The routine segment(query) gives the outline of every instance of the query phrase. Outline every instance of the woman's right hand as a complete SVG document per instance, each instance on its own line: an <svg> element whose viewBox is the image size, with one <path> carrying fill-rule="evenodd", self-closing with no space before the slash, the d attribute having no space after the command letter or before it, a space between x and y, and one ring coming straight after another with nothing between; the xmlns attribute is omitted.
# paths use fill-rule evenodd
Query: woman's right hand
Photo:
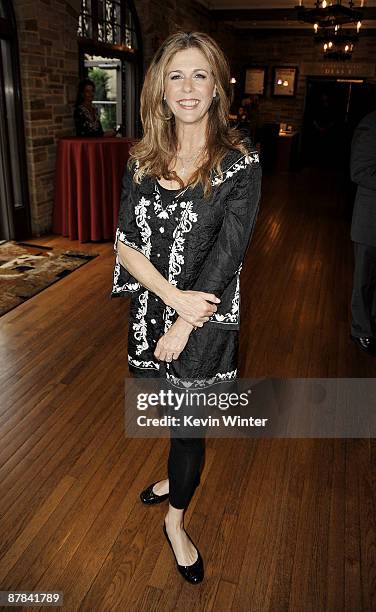
<svg viewBox="0 0 376 612"><path fill-rule="evenodd" d="M221 300L211 293L207 293L199 291L186 290L186 291L174 288L174 291L166 303L171 307L188 323L189 323L195 327L203 327L204 323L218 310L216 304L220 303Z"/></svg>

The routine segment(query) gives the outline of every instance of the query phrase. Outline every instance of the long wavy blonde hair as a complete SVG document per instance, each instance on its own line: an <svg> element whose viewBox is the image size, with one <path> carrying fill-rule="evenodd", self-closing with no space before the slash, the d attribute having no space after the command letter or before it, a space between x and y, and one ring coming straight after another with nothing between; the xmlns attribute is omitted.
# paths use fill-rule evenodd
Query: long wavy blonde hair
<svg viewBox="0 0 376 612"><path fill-rule="evenodd" d="M217 91L208 112L206 143L206 153L202 164L190 178L189 185L196 186L199 182L203 186L205 198L210 196L212 190L211 183L211 169L221 175L221 163L228 149L236 149L246 155L247 151L242 141L243 137L236 129L230 127L229 118L231 88L230 83L230 68L224 53L218 45L209 35L199 32L183 32L179 31L167 38L157 51L147 71L142 90L140 111L143 128L143 138L130 149L129 165L138 160L133 180L139 184L144 176L177 181L183 189L184 184L175 171L168 169L177 152L178 145L175 124L175 117L163 99L164 86L168 65L173 56L179 51L194 47L202 52L210 65Z"/></svg>

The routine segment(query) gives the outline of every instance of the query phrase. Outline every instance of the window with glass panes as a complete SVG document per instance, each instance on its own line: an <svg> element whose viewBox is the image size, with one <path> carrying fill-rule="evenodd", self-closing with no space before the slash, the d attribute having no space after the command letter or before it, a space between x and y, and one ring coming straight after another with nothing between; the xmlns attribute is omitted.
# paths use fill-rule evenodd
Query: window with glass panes
<svg viewBox="0 0 376 612"><path fill-rule="evenodd" d="M135 19L130 4L125 0L81 0L81 11L79 19L78 36L81 38L86 38L94 41L111 45L124 45L129 48L134 49L138 49Z"/></svg>

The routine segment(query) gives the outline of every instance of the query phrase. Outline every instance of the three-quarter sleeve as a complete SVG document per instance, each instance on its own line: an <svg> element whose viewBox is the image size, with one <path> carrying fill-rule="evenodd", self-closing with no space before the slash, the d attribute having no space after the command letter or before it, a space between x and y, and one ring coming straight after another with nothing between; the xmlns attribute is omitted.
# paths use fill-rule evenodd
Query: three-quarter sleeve
<svg viewBox="0 0 376 612"><path fill-rule="evenodd" d="M211 250L199 275L191 289L198 291L213 293L220 298L228 285L239 271L253 232L258 212L261 192L261 164L251 156L244 158L246 164L245 168L235 173L233 186L225 203L225 213L223 222L217 238Z"/></svg>
<svg viewBox="0 0 376 612"><path fill-rule="evenodd" d="M142 231L137 223L136 214L132 192L133 174L127 164L122 180L119 214L114 245L115 257L115 263L113 275L113 284L111 297L126 296L141 289L141 285L138 282L124 267L121 263L118 251L118 242L119 240L128 246L135 249L148 257L148 253L142 238Z"/></svg>

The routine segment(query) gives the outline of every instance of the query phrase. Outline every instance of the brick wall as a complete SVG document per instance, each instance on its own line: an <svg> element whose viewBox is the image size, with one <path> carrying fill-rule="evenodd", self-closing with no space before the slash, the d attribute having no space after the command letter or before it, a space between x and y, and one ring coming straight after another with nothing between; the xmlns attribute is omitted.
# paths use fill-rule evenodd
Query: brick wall
<svg viewBox="0 0 376 612"><path fill-rule="evenodd" d="M51 230L53 205L56 145L58 138L75 134L72 113L78 81L78 53L77 36L79 0L14 0L20 52L20 63L24 109L25 131L32 227L33 236L38 236ZM154 52L167 35L179 28L192 29L204 29L210 27L205 9L195 1L165 0L162 5L158 0L135 0L141 27L144 50L144 67L146 68Z"/></svg>
<svg viewBox="0 0 376 612"><path fill-rule="evenodd" d="M78 63L76 30L78 16L72 7L64 0L14 0L14 7L16 15L20 53L20 61L25 127L25 134L33 236L37 236L51 229L53 202L56 144L57 139L72 133L72 109L71 104L77 85Z"/></svg>
<svg viewBox="0 0 376 612"><path fill-rule="evenodd" d="M78 80L78 56L77 33L79 0L14 0L18 32L26 140L29 184L33 236L51 231L53 204L56 146L58 138L74 134L72 111ZM241 100L246 66L260 64L270 66L267 98L261 100L260 111L260 120L285 122L300 127L302 121L307 77L300 71L304 62L321 60L320 52L314 45L310 36L263 32L242 34L209 20L208 13L203 6L192 0L135 0L141 28L145 69L158 46L168 34L179 29L208 31L221 44L230 59L233 74L237 79L236 89L237 101ZM300 68L296 99L271 98L270 94L272 65L294 64ZM362 34L361 41L354 54L354 62L368 61L372 63L376 61L375 37Z"/></svg>
<svg viewBox="0 0 376 612"><path fill-rule="evenodd" d="M136 9L138 13L142 33L144 52L144 69L146 69L155 52L159 46L168 35L180 29L188 31L192 31L196 30L210 32L211 24L207 10L200 4L191 0L164 0L162 4L159 0L135 0Z"/></svg>

